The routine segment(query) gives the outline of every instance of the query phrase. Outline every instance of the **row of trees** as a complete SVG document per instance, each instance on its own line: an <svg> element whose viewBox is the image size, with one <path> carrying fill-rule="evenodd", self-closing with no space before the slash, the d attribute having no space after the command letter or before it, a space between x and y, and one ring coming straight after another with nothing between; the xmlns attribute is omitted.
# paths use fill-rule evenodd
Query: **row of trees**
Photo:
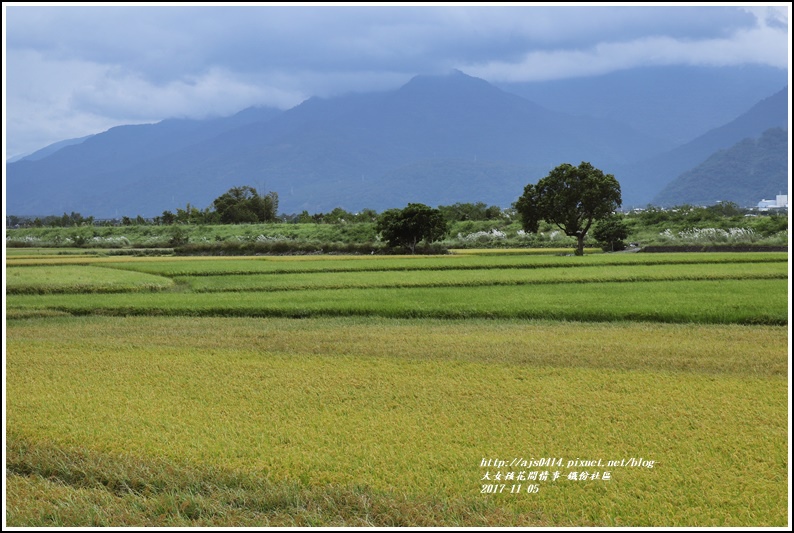
<svg viewBox="0 0 794 533"><path fill-rule="evenodd" d="M441 205L437 208L446 222L467 221L504 220L509 218L510 214L498 206L489 206L483 202L469 203L458 203L448 206ZM376 222L380 216L374 209L364 209L355 213L347 211L342 208L338 207L329 212L310 214L305 210L296 215L281 215L283 222L328 224L345 223Z"/></svg>
<svg viewBox="0 0 794 533"><path fill-rule="evenodd" d="M606 222L599 227L599 240L612 243L612 247L627 235L627 228L612 215L621 205L620 186L614 177L583 161L577 168L567 163L557 167L535 184L528 184L512 208L520 217L524 231L537 233L542 220L555 225L567 235L577 239L577 255L583 254L585 237L595 222L601 220ZM329 213L311 216L305 211L296 217L296 222L375 222L377 231L389 246L406 248L414 254L419 243L431 244L446 237L450 222L500 219L506 215L500 208L480 203L459 203L434 209L419 203L411 203L402 209L388 209L379 215L372 209L353 214L338 208ZM213 201L211 208L200 210L190 204L174 213L167 211L153 221L159 224L231 224L277 222L278 196L274 191L263 195L250 186L232 187ZM93 218L85 219L76 212L53 221L62 225L79 225L93 222ZM135 220L123 216L122 224L128 225L146 223L139 215Z"/></svg>
<svg viewBox="0 0 794 533"><path fill-rule="evenodd" d="M161 217L155 217L154 222L160 224L191 223L211 223L230 224L268 222L308 223L327 224L350 223L371 223L376 222L385 215L390 218L395 212L378 214L374 209L365 209L354 213L338 207L327 213L319 213L311 214L305 210L298 214L277 216L278 196L274 191L262 196L252 187L244 186L231 189L213 201L213 209L208 208L202 211L188 204L186 209L177 209L175 214L166 210ZM509 218L510 214L497 206L489 206L481 201L476 203L458 203L448 206L438 206L438 212L445 222L498 220ZM133 223L129 218L123 217L122 224ZM135 223L140 223L140 218ZM423 204L411 204L417 206Z"/></svg>
<svg viewBox="0 0 794 533"><path fill-rule="evenodd" d="M604 173L586 161L576 167L566 163L558 166L535 184L528 184L513 206L525 231L537 234L541 220L557 226L564 234L577 239L576 255L582 255L586 236L596 222L601 221L596 236L600 242L620 247L628 234L627 228L614 214L621 205L620 185L613 175ZM404 247L414 253L421 242L431 244L444 238L448 231L448 223L458 221L495 220L506 216L501 208L480 203L459 203L434 209L419 203L411 203L402 209L389 209L378 215L373 209L352 215L339 207L330 213L311 216L305 211L296 217L298 222L339 222L347 220L376 223L376 230L390 247ZM185 223L212 223L231 224L273 222L277 221L278 195L273 191L262 196L250 185L232 188L214 200L211 208L200 210L188 204L184 210L178 208L176 214L166 210L155 222L164 224ZM94 221L73 213L57 221L63 224L75 225ZM126 217L121 220L125 224L138 224L145 221L140 216L134 221ZM731 208L723 205L722 210Z"/></svg>
<svg viewBox="0 0 794 533"><path fill-rule="evenodd" d="M528 184L513 207L520 216L524 230L537 234L540 220L556 225L567 235L577 238L577 255L582 255L586 236L595 221L609 219L621 205L620 185L613 175L604 173L583 161L577 168L567 163L558 166L536 184ZM375 221L377 231L389 246L406 248L414 253L420 242L431 244L444 238L448 230L448 222L471 220L494 220L505 216L500 208L480 203L459 203L434 209L419 203L411 203L403 209L388 209L378 216L373 210L366 210L359 214L352 214L338 208L328 214L312 217L305 211L296 217L298 222L339 221ZM276 221L279 196L273 192L261 197L253 187L244 186L232 188L213 202L214 212L188 211L174 215L173 219L186 218L188 222L193 218L206 221L207 216L216 217L222 223L232 224ZM627 234L627 230L617 219L613 218L599 230L599 235L614 248ZM169 223L173 220L164 212L163 223Z"/></svg>
<svg viewBox="0 0 794 533"><path fill-rule="evenodd" d="M159 216L151 218L123 216L119 219L98 221L93 217L86 217L74 212L60 216L37 217L33 219L29 217L9 216L7 220L7 226L64 227L120 224L124 226L141 225L202 224L227 224L269 222L329 224L352 223L375 223L381 215L376 211L368 208L354 213L338 207L327 213L322 212L311 214L305 210L297 214L281 214L277 216L278 196L274 191L262 197L253 187L234 187L214 200L212 206L201 210L188 203L184 209L178 208L174 211L166 210ZM438 209L445 220L449 223L460 221L512 220L514 214L512 209L503 209L497 206L489 206L481 201L476 203L458 203L448 206L439 206Z"/></svg>
<svg viewBox="0 0 794 533"><path fill-rule="evenodd" d="M8 227L26 226L41 227L47 226L50 227L71 227L89 225L94 225L96 222L94 216L84 217L80 213L72 212L69 214L65 213L61 216L54 216L36 217L31 220L29 217L22 217L8 214L6 222Z"/></svg>
<svg viewBox="0 0 794 533"><path fill-rule="evenodd" d="M523 230L537 234L541 220L554 225L567 235L577 239L576 255L583 255L585 239L593 224L600 220L596 237L600 242L614 250L624 247L623 239L628 237L628 228L614 214L622 204L620 185L613 175L604 173L587 162L583 162L577 167L566 163L557 167L535 184L528 184L514 206L521 218ZM447 219L441 209L433 209L423 204L409 204L405 209L389 209L379 217L376 228L390 246L407 248L413 253L420 242L430 243L443 239L447 232ZM497 212L492 212L492 216L498 216Z"/></svg>
<svg viewBox="0 0 794 533"><path fill-rule="evenodd" d="M167 210L152 219L146 219L139 215L135 219L124 215L120 220L121 225L144 225L148 224L161 225L184 224L233 224L274 222L278 221L278 194L273 192L262 195L251 186L241 186L232 188L214 200L211 206L201 210L188 203L184 209L177 208L175 212ZM93 217L84 217L78 213L73 212L60 217L52 216L35 218L30 224L24 217L9 216L6 224L12 227L20 225L64 227L95 225L98 221Z"/></svg>

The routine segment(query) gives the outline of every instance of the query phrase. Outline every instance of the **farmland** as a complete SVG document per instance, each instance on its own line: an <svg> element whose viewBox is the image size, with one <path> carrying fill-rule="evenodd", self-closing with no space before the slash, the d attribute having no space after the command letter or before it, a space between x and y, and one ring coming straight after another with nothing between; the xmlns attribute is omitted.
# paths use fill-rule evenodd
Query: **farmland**
<svg viewBox="0 0 794 533"><path fill-rule="evenodd" d="M318 256L219 258L31 254L29 250L6 259L7 522L16 526L160 525L165 526L781 526L787 523L788 258L786 253L593 254L582 257L531 254L422 256ZM531 464L543 457L560 463Z"/></svg>

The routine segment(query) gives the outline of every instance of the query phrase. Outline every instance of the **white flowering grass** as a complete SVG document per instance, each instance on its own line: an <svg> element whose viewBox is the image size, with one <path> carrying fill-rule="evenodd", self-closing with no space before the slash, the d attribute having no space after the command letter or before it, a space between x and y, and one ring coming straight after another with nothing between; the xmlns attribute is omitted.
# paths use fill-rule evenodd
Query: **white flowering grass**
<svg viewBox="0 0 794 533"><path fill-rule="evenodd" d="M17 235L9 233L6 236L6 241L7 245L14 245L14 244L26 246L40 246L48 243L39 237L31 235Z"/></svg>
<svg viewBox="0 0 794 533"><path fill-rule="evenodd" d="M279 242L288 241L293 240L283 235L277 234L273 235L260 235L255 238L255 242L265 243L272 242Z"/></svg>
<svg viewBox="0 0 794 533"><path fill-rule="evenodd" d="M507 234L495 228L488 231L482 231L466 234L458 233L456 238L460 241L466 243L487 243L497 241L501 241L507 238Z"/></svg>
<svg viewBox="0 0 794 533"><path fill-rule="evenodd" d="M523 230L517 230L515 238L520 241L537 240L541 242L554 242L559 243L572 239L559 230L554 230L547 232L538 232L537 234L529 233Z"/></svg>
<svg viewBox="0 0 794 533"><path fill-rule="evenodd" d="M556 242L560 240L564 237L564 234L560 231L556 230L551 232L548 235L548 240L552 242Z"/></svg>
<svg viewBox="0 0 794 533"><path fill-rule="evenodd" d="M77 236L62 236L57 234L48 238L30 235L19 236L10 234L6 234L6 243L9 245L40 246L52 246L102 248L117 247L115 248L129 247L131 243L130 239L124 235L96 236L89 237ZM149 238L143 242L148 242Z"/></svg>
<svg viewBox="0 0 794 533"><path fill-rule="evenodd" d="M91 239L91 244L95 246L102 247L126 247L130 245L129 239L125 236L108 236L106 237L96 236Z"/></svg>
<svg viewBox="0 0 794 533"><path fill-rule="evenodd" d="M665 242L688 244L748 244L758 241L757 235L751 228L731 228L727 230L716 228L692 228L675 233L671 230L667 229L659 234L660 239Z"/></svg>

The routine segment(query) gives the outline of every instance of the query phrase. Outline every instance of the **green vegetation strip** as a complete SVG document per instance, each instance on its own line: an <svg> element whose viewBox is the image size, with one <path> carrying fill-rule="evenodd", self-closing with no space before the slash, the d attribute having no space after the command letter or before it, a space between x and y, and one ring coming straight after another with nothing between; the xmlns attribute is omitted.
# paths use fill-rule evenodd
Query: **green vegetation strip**
<svg viewBox="0 0 794 533"><path fill-rule="evenodd" d="M319 256L247 257L148 257L131 259L127 257L79 258L49 258L17 260L7 259L8 266L20 266L70 264L98 265L143 272L170 277L183 276L281 273L339 272L480 269L509 268L561 268L585 266L612 266L635 265L748 263L771 262L787 263L788 257L787 253L772 252L766 253L638 254L598 254L582 256L514 255L499 256L477 255L422 256Z"/></svg>
<svg viewBox="0 0 794 533"><path fill-rule="evenodd" d="M379 316L393 318L508 318L589 321L629 321L719 323L785 325L788 318L787 282L780 280L668 281L655 282L517 285L511 286L354 289L258 292L182 293L165 292L155 293L57 295L8 295L7 300L7 318L35 310L56 310L78 315L261 316L303 317L318 316Z"/></svg>
<svg viewBox="0 0 794 533"><path fill-rule="evenodd" d="M105 249L92 249L68 247L59 248L57 247L28 247L16 248L7 246L5 252L8 257L21 256L29 256L34 257L44 255L96 255L106 253Z"/></svg>
<svg viewBox="0 0 794 533"><path fill-rule="evenodd" d="M519 322L337 319L285 320L90 317L12 321L7 324L7 408L9 485L8 516L16 524L65 525L184 524L250 524L259 517L276 525L416 525L653 526L783 526L787 520L787 329L780 327L625 324L564 324ZM527 471L561 471L561 479L538 482L538 493L481 494L484 473L496 474L482 459L563 457L563 467L527 467ZM618 460L633 458L654 462L652 467L611 467L611 479L569 480L568 474L596 468L567 466L568 459Z"/></svg>
<svg viewBox="0 0 794 533"><path fill-rule="evenodd" d="M690 280L788 279L788 272L786 263L741 263L652 265L612 267L594 266L582 268L494 269L464 270L420 270L408 272L392 271L290 273L286 274L252 274L245 276L187 276L174 278L175 282L187 284L195 292L259 291L323 289L409 287L454 287L556 283L620 282Z"/></svg>
<svg viewBox="0 0 794 533"><path fill-rule="evenodd" d="M678 254L640 255L636 254L610 255L603 254L580 257L546 256L531 255L523 256L423 256L395 258L386 256L353 257L347 256L327 257L279 258L262 258L252 260L228 259L224 261L197 259L188 262L168 261L140 261L112 264L116 267L167 276L191 275L198 276L268 273L354 272L375 271L447 270L563 268L599 265L603 266L732 263L787 262L787 254L783 253L755 254Z"/></svg>
<svg viewBox="0 0 794 533"><path fill-rule="evenodd" d="M99 292L126 292L162 290L173 286L174 282L167 278L150 274L84 265L67 265L63 266L6 267L6 294L84 293Z"/></svg>
<svg viewBox="0 0 794 533"><path fill-rule="evenodd" d="M565 248L474 248L470 249L460 248L453 248L449 249L449 253L457 255L568 255L573 253L573 247ZM585 255L603 253L600 248L586 248L584 250Z"/></svg>

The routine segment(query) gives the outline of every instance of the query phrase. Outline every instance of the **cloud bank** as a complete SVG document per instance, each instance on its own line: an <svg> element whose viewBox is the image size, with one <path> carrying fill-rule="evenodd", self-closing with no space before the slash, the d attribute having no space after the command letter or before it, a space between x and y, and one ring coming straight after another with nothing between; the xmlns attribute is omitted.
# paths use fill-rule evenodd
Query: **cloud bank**
<svg viewBox="0 0 794 533"><path fill-rule="evenodd" d="M18 5L4 3L7 157L30 152L52 142L102 131L119 124L153 122L172 117L200 117L229 114L255 104L287 109L309 97L396 88L417 74L441 73L455 68L490 81L535 81L604 74L612 71L651 65L730 65L752 63L787 68L789 60L789 5L744 8L736 7L639 6L629 7L508 5L504 6L156 6L52 6Z"/></svg>

